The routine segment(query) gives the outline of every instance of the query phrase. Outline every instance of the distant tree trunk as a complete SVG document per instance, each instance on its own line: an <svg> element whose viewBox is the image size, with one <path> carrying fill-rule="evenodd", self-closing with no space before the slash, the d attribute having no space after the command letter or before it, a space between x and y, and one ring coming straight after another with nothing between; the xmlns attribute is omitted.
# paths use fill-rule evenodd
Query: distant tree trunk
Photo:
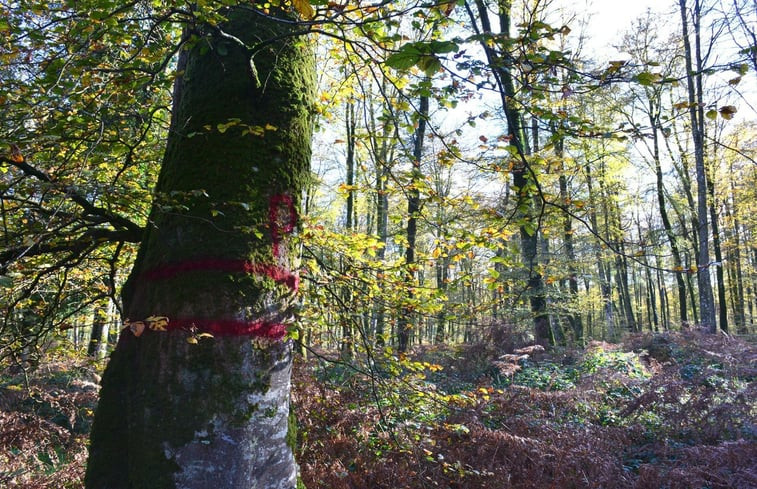
<svg viewBox="0 0 757 489"><path fill-rule="evenodd" d="M529 174L526 140L520 113L515 102L516 96L515 84L508 53L498 51L482 39L481 46L487 57L487 61L496 81L501 103L507 123L510 143L515 150L518 159L512 171L514 190L516 194L518 209L522 209L518 217L520 221L521 257L528 275L526 286L533 320L535 342L544 346L554 345L555 341L548 317L543 278L537 266L538 237L537 220L533 206L534 196L529 188L534 176ZM492 29L487 4L482 0L475 1L478 20L475 14L469 7L468 14L477 33L500 34L509 37L511 25L511 2L507 1L497 3L497 14L500 25L499 33Z"/></svg>
<svg viewBox="0 0 757 489"><path fill-rule="evenodd" d="M347 149L346 160L346 179L347 193L346 206L345 229L348 234L353 231L354 223L354 204L355 166L356 124L354 104L351 102L347 104L345 113L346 119L345 124ZM352 357L353 345L352 330L353 314L353 310L342 310L340 321L342 325L342 334L341 355L343 359L348 359ZM343 304L349 305L353 305L352 291L349 285L342 287L342 298Z"/></svg>
<svg viewBox="0 0 757 489"><path fill-rule="evenodd" d="M388 220L389 200L387 190L387 178L389 169L388 165L393 158L393 152L389 149L390 127L387 123L379 127L375 113L375 108L373 104L367 104L369 112L368 117L370 125L369 134L370 153L374 161L376 176L375 190L376 198L376 232L380 245L377 251L377 261L383 262L385 255L388 238ZM375 336L375 342L378 347L385 345L386 306L383 300L378 300L374 306ZM376 281L380 288L383 281L383 277L377 276Z"/></svg>
<svg viewBox="0 0 757 489"><path fill-rule="evenodd" d="M617 203L614 203L612 207L608 209L607 219L611 220L615 229L613 233L613 244L616 251L614 260L615 266L616 285L618 289L619 300L625 321L626 329L630 332L636 332L638 327L634 313L628 277L628 266L627 253L623 239L620 209Z"/></svg>
<svg viewBox="0 0 757 489"><path fill-rule="evenodd" d="M444 256L437 259L435 266L436 270L436 277L437 287L442 296L446 296L448 285L448 279L450 260L449 256ZM447 309L446 307L442 307L437 314L436 319L435 343L440 344L444 343L446 337L445 332Z"/></svg>
<svg viewBox="0 0 757 489"><path fill-rule="evenodd" d="M576 265L576 256L573 241L572 218L566 211L563 216L563 240L565 248L565 256L567 260L568 283L571 300L570 307L576 311L571 310L568 314L568 318L574 337L575 342L580 345L583 343L583 326L581 314L577 312L578 304L578 283ZM559 183L561 200L565 206L569 205L570 197L568 193L568 187L567 178L563 173L559 177ZM560 157L562 157L562 141L560 141Z"/></svg>
<svg viewBox="0 0 757 489"><path fill-rule="evenodd" d="M667 210L663 180L663 174L660 160L659 139L659 113L653 109L650 103L650 121L652 125L653 143L653 158L655 166L657 201L661 218L671 249L676 280L679 304L679 318L682 325L688 323L687 304L686 285L683 276L683 267L676 234L673 229L671 223Z"/></svg>
<svg viewBox="0 0 757 489"><path fill-rule="evenodd" d="M641 255L640 259L643 269L646 291L645 298L647 306L647 317L650 327L650 331L659 331L659 317L657 308L656 285L652 275L646 252L643 248L640 251ZM642 230L640 220L637 220L637 230L640 241L645 241L642 236ZM646 237L651 239L651 236ZM639 330L643 329L640 326Z"/></svg>
<svg viewBox="0 0 757 489"><path fill-rule="evenodd" d="M701 323L712 333L717 332L717 326L713 294L710 276L708 205L707 175L704 157L704 110L702 80L702 59L700 41L700 29L701 13L700 0L693 0L692 21L694 40L694 50L692 50L689 34L689 24L687 0L679 0L680 10L682 21L682 38L684 45L689 108L692 136L694 144L697 181L697 214L698 218L697 229L699 245L697 257L697 273L701 319Z"/></svg>
<svg viewBox="0 0 757 489"><path fill-rule="evenodd" d="M733 171L731 163L729 170L731 197L725 201L726 218L730 218L731 225L730 236L733 243L727 252L729 271L729 281L731 285L732 298L731 302L734 310L734 321L737 332L744 335L745 329L745 306L744 285L742 265L741 244L740 229L739 210L733 197L736 191L735 187Z"/></svg>
<svg viewBox="0 0 757 489"><path fill-rule="evenodd" d="M107 306L103 304L98 304L93 312L92 329L90 340L88 345L87 356L98 359L104 358L107 344L107 323L108 317L107 310Z"/></svg>
<svg viewBox="0 0 757 489"><path fill-rule="evenodd" d="M313 52L307 39L292 36L296 28L288 18L262 15L244 6L223 9L227 20L216 26L193 26L194 42L179 53L171 126L148 229L123 294L124 308L131 325L122 333L103 378L100 402L95 415L86 478L87 489L175 488L192 489L293 489L298 483L289 403L292 344L283 337L292 318L298 278L290 268L294 248L289 237L295 228L301 192L308 180L315 80Z"/></svg>
<svg viewBox="0 0 757 489"><path fill-rule="evenodd" d="M405 276L406 292L408 300L412 300L414 295L412 290L415 282L417 223L420 211L420 194L418 186L423 177L421 170L421 161L429 108L429 97L424 95L419 98L418 123L414 137L414 145L412 159L411 181L407 191L408 199L407 213L408 217L406 234L407 240L407 246L405 254ZM412 319L415 314L411 308L404 307L398 319L397 330L398 352L405 352L409 346L410 334L413 326Z"/></svg>
<svg viewBox="0 0 757 489"><path fill-rule="evenodd" d="M601 250L603 245L598 238L594 247L595 251L595 259L597 264L605 327L609 338L613 340L615 336L614 323L615 321L612 294L611 275ZM593 173L589 164L584 165L590 204L590 208L589 215L592 234L597 237L601 235L600 232L597 213L597 200L602 198L602 196L596 196L593 185Z"/></svg>
<svg viewBox="0 0 757 489"><path fill-rule="evenodd" d="M728 312L724 274L724 265L722 255L718 215L713 176L710 174L707 179L710 221L712 225L713 249L715 256L715 260L716 280L718 296L718 306L720 329L726 333L729 331L728 320ZM716 144L713 149L713 161L717 161Z"/></svg>

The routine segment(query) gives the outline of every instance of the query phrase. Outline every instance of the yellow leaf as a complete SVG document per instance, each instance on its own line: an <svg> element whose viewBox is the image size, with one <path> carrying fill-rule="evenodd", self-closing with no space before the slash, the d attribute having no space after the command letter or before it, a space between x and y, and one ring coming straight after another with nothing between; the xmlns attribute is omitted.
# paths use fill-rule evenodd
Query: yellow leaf
<svg viewBox="0 0 757 489"><path fill-rule="evenodd" d="M307 20L312 19L315 15L315 11L308 0L292 0L293 5L302 18Z"/></svg>
<svg viewBox="0 0 757 489"><path fill-rule="evenodd" d="M147 318L146 317L145 321L150 329L156 331L167 331L167 326L170 318L163 316L151 316Z"/></svg>
<svg viewBox="0 0 757 489"><path fill-rule="evenodd" d="M192 336L191 336L187 338L187 342L191 344L198 344L198 341L196 337Z"/></svg>

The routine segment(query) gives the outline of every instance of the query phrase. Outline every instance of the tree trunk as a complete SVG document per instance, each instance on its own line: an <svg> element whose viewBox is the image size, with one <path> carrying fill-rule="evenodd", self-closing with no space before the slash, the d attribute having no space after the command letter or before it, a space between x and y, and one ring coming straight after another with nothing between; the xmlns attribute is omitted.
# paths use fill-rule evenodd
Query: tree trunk
<svg viewBox="0 0 757 489"><path fill-rule="evenodd" d="M418 123L415 133L412 160L411 181L407 192L408 196L408 217L406 233L408 243L405 255L405 277L407 300L413 300L413 287L415 282L417 222L420 211L420 196L418 185L423 178L421 171L421 161L429 108L429 97L424 95L420 97L418 113ZM414 313L411 308L403 307L397 325L398 352L405 352L408 348Z"/></svg>
<svg viewBox="0 0 757 489"><path fill-rule="evenodd" d="M721 247L721 239L717 209L717 202L715 194L714 169L707 175L708 198L710 219L712 226L713 249L715 256L716 283L718 296L718 312L720 329L726 333L729 331L728 320L728 312L724 273L724 265ZM713 145L713 150L712 161L717 161L717 145Z"/></svg>
<svg viewBox="0 0 757 489"><path fill-rule="evenodd" d="M108 316L106 307L103 303L99 303L96 307L93 313L92 328L90 340L88 346L87 355L95 359L102 359L105 355L107 343L107 322Z"/></svg>
<svg viewBox="0 0 757 489"><path fill-rule="evenodd" d="M708 195L707 184L707 177L704 158L704 120L702 88L702 62L700 42L700 26L701 14L699 0L694 0L693 19L694 51L692 51L688 28L689 24L687 12L687 0L679 0L681 14L687 78L688 97L692 136L694 144L697 182L697 214L698 218L697 229L699 245L697 257L697 282L698 280L701 322L711 333L715 333L717 329L714 301L710 275L708 208L707 199Z"/></svg>
<svg viewBox="0 0 757 489"><path fill-rule="evenodd" d="M688 324L686 285L683 276L683 267L676 234L673 229L670 219L668 215L665 197L662 168L660 160L659 139L659 114L653 110L650 103L650 122L652 126L653 144L653 156L655 167L657 200L661 219L670 244L673 261L679 304L679 318L682 325Z"/></svg>
<svg viewBox="0 0 757 489"><path fill-rule="evenodd" d="M716 281L718 294L718 304L720 327L722 331L727 333L729 331L728 320L728 313L724 273L724 264L722 255L720 235L716 205L714 190L714 183L711 178L708 178L708 191L710 198L710 219L712 224L713 244L713 248L715 256Z"/></svg>
<svg viewBox="0 0 757 489"><path fill-rule="evenodd" d="M554 339L546 310L546 302L543 277L537 267L538 229L533 204L532 180L535 176L531 175L527 160L526 138L524 132L520 112L514 102L516 95L514 79L508 52L498 51L482 37L481 46L487 57L487 61L496 81L502 107L506 117L510 141L519 159L512 170L514 190L517 198L518 218L520 222L521 256L528 275L526 286L533 320L535 342L544 346L554 345ZM480 23L480 29L473 12L469 8L468 13L478 33L501 35L509 38L511 23L511 2L507 1L498 2L497 6L500 25L499 33L494 32L489 19L488 8L483 0L476 0L476 8Z"/></svg>
<svg viewBox="0 0 757 489"><path fill-rule="evenodd" d="M370 126L369 130L368 139L370 146L370 154L375 165L376 177L375 191L376 195L376 232L380 245L377 251L377 261L383 262L385 255L388 238L388 220L389 202L387 188L387 180L389 172L389 162L393 160L393 148L388 147L391 136L391 126L385 122L378 126L376 114L376 108L374 104L368 104ZM385 300L382 298L374 304L375 340L376 345L380 347L385 344L385 334L386 312ZM383 273L377 273L375 279L379 288L383 289L382 283L384 282Z"/></svg>
<svg viewBox="0 0 757 489"><path fill-rule="evenodd" d="M734 310L734 321L737 331L742 335L745 331L744 284L742 266L739 210L734 197L736 192L732 164L729 167L729 174L731 194L730 199L726 199L726 218L730 217L732 242L731 251L727 252L729 267L732 277L730 279L732 295L732 302Z"/></svg>
<svg viewBox="0 0 757 489"><path fill-rule="evenodd" d="M354 226L354 206L355 194L354 190L355 180L355 168L356 124L354 103L349 102L345 110L346 122L345 126L347 150L346 159L346 181L347 191L346 208L345 229L347 233L352 233ZM342 360L348 360L352 357L353 347L353 310L349 309L340 311L340 321L342 325L342 341L340 349ZM341 291L343 304L353 305L353 291L349 285L345 285ZM342 265L342 273L347 273L345 262L347 256L339 260Z"/></svg>
<svg viewBox="0 0 757 489"><path fill-rule="evenodd" d="M576 344L582 345L584 334L581 314L577 312L578 308L578 283L576 265L576 257L573 240L572 219L571 215L565 211L563 218L563 239L565 247L565 252L568 265L568 283L571 301L568 317ZM563 173L559 177L559 182L561 202L567 207L570 200L567 178ZM558 157L562 158L562 140L560 140Z"/></svg>
<svg viewBox="0 0 757 489"><path fill-rule="evenodd" d="M216 27L195 27L192 35L200 37L180 54L171 128L156 191L156 200L136 263L123 290L124 310L132 322L124 329L104 375L100 402L95 416L86 479L87 489L168 488L295 488L297 480L289 402L292 345L284 336L292 315L298 278L290 269L291 243L301 192L308 178L312 126L311 107L315 80L312 51L306 39L289 37L295 27L287 20L278 21L241 7L224 9L227 20Z"/></svg>
<svg viewBox="0 0 757 489"><path fill-rule="evenodd" d="M597 239L594 248L598 271L600 290L602 300L604 320L608 336L611 340L615 338L615 330L614 326L615 320L612 295L611 274L609 267L606 263L602 252L603 242ZM603 195L596 196L593 185L593 174L590 166L588 163L584 166L590 205L590 210L589 215L592 234L597 237L601 236L600 232L597 211L597 199L604 199ZM605 233L606 239L609 239L608 233ZM600 188L603 187L600 180Z"/></svg>

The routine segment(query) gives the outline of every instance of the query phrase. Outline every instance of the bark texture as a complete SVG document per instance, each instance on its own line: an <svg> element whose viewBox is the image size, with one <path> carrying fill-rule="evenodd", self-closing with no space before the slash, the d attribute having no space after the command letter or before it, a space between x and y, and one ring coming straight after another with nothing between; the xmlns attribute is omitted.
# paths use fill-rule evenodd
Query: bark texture
<svg viewBox="0 0 757 489"><path fill-rule="evenodd" d="M312 53L306 39L289 36L294 26L239 7L224 11L228 20L217 27L195 30L196 39L180 57L172 123L149 226L124 292L124 309L134 329L124 329L105 373L93 430L85 485L88 489L141 488L262 488L289 489L297 486L297 468L293 457L289 407L292 344L282 338L292 318L298 280L293 268L289 236L294 230L300 196L309 169L314 70Z"/></svg>

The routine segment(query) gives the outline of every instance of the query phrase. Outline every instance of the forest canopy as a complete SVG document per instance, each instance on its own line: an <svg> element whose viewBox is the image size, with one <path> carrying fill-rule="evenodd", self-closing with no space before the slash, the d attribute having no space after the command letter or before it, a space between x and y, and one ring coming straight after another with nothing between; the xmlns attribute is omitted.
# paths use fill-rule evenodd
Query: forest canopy
<svg viewBox="0 0 757 489"><path fill-rule="evenodd" d="M617 338L625 331L678 329L697 324L736 333L749 333L755 315L754 179L754 108L749 101L755 83L754 7L745 1L671 5L630 20L616 43L617 58L605 59L590 42L589 15L554 2L541 1L498 5L484 2L283 3L299 21L293 35L318 39L319 95L314 110L318 124L312 174L301 205L302 335L311 344L352 349L358 341L408 344L480 338L487 325L506 321L545 345L580 343L586 338ZM80 342L99 313L118 331L121 289L146 226L151 205L180 214L203 187L167 194L153 191L170 122L171 86L177 75L176 55L202 41L193 29L223 23L223 3L87 2L33 2L3 4L2 89L2 295L3 319L0 334L3 357L25 354L63 335ZM242 138L255 138L275 129L231 118L203 131L232 132ZM236 39L202 47L222 58ZM278 2L246 6L266 17ZM249 48L253 79L255 54L268 40Z"/></svg>

